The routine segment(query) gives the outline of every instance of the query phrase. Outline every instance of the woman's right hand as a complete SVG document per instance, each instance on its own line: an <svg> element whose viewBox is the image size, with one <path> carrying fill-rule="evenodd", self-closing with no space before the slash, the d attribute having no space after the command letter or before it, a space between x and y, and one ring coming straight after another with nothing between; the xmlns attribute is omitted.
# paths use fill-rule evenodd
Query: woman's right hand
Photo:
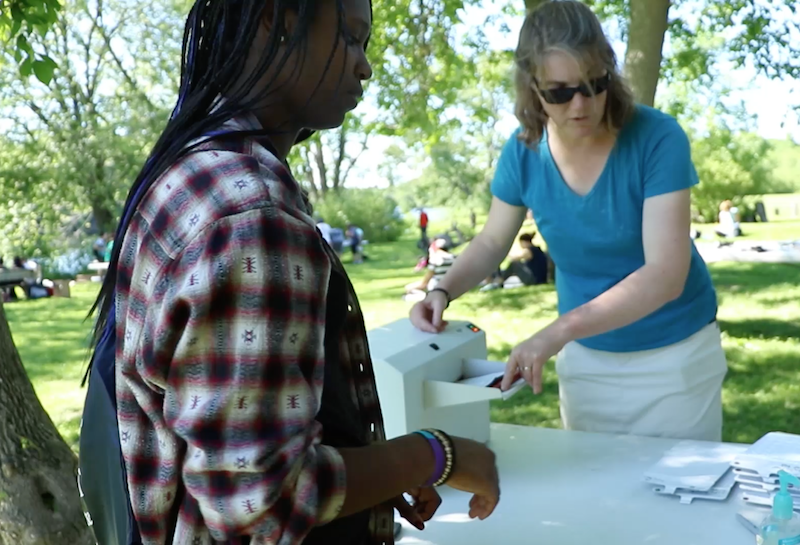
<svg viewBox="0 0 800 545"><path fill-rule="evenodd" d="M452 488L473 494L470 504L469 517L483 520L492 514L499 501L500 496L499 481L495 455L489 448L482 444L471 440L457 437L451 437L455 453L455 466L446 484Z"/></svg>
<svg viewBox="0 0 800 545"><path fill-rule="evenodd" d="M410 315L410 320L414 326L423 331L431 333L439 333L446 327L447 322L443 320L443 313L448 305L447 297L442 291L430 291L426 296L424 300L417 303L411 308Z"/></svg>

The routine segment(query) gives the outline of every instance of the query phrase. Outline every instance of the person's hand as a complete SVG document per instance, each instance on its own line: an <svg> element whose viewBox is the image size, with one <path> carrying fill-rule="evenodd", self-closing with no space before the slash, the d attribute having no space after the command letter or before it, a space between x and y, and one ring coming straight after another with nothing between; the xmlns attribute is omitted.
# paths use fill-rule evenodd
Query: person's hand
<svg viewBox="0 0 800 545"><path fill-rule="evenodd" d="M534 394L539 394L542 390L542 370L549 359L557 354L568 341L564 334L554 324L537 333L514 348L507 363L503 380L501 384L501 390L508 390L521 375L533 390Z"/></svg>
<svg viewBox="0 0 800 545"><path fill-rule="evenodd" d="M417 303L411 308L410 315L410 320L415 327L423 331L431 333L439 333L447 326L447 322L442 319L443 313L448 304L446 295L440 291L431 291L426 296L424 300Z"/></svg>
<svg viewBox="0 0 800 545"><path fill-rule="evenodd" d="M392 506L397 509L401 517L420 530L424 530L424 523L432 518L442 502L441 498L436 490L432 487L422 487L410 490L406 493L412 497L413 503L409 504L405 497L401 495L392 502Z"/></svg>
<svg viewBox="0 0 800 545"><path fill-rule="evenodd" d="M452 436L453 446L455 453L455 466L451 475L446 484L452 488L473 494L469 504L470 508L469 513L470 518L478 518L482 520L490 516L498 504L500 496L499 480L494 453L483 444L470 440Z"/></svg>

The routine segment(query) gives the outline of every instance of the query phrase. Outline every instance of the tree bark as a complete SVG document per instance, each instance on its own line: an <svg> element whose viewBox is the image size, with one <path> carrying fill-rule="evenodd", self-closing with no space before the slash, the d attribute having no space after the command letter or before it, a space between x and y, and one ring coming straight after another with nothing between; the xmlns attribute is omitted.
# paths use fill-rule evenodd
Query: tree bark
<svg viewBox="0 0 800 545"><path fill-rule="evenodd" d="M668 13L671 0L630 0L630 19L627 48L625 59L625 74L632 86L636 100L641 103L653 107L661 67L663 43L668 24Z"/></svg>
<svg viewBox="0 0 800 545"><path fill-rule="evenodd" d="M113 214L104 203L100 202L100 198L96 196L92 196L92 212L101 234L103 232L114 232L116 224Z"/></svg>
<svg viewBox="0 0 800 545"><path fill-rule="evenodd" d="M342 179L342 165L346 156L345 150L347 139L347 133L343 124L338 130L338 144L336 152L337 152L335 160L333 178L333 184L332 184L334 192L338 192Z"/></svg>
<svg viewBox="0 0 800 545"><path fill-rule="evenodd" d="M319 189L321 195L325 195L329 188L328 189L327 169L324 156L322 140L321 142L321 136L314 141L315 149L315 160L319 177Z"/></svg>
<svg viewBox="0 0 800 545"><path fill-rule="evenodd" d="M76 479L77 459L63 439L39 401L21 362L12 338L3 307L0 302L0 496L0 545L92 545L94 540L83 513Z"/></svg>

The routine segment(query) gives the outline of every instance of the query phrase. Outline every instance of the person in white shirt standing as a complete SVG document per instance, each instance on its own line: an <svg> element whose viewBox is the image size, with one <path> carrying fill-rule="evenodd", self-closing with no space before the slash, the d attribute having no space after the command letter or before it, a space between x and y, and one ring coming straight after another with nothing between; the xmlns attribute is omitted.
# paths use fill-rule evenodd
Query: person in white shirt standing
<svg viewBox="0 0 800 545"><path fill-rule="evenodd" d="M317 218L317 227L322 237L327 243L329 246L333 247L331 236L331 231L332 227L321 218Z"/></svg>

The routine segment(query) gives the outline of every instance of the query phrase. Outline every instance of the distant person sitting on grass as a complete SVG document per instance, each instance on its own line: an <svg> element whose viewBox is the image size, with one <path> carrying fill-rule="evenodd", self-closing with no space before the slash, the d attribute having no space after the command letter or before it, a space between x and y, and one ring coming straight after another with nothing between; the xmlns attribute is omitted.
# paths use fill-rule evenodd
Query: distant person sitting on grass
<svg viewBox="0 0 800 545"><path fill-rule="evenodd" d="M437 277L441 278L449 269L455 259L454 255L448 251L448 244L446 239L442 238L437 238L432 241L429 247L427 256L421 260L417 270L424 268L426 269L425 274L419 281L410 283L405 286L406 294L418 291L426 291L430 288L435 287L430 283Z"/></svg>
<svg viewBox="0 0 800 545"><path fill-rule="evenodd" d="M546 284L548 280L548 258L542 249L533 244L533 235L525 233L519 236L520 250L509 255L511 262L505 270L498 269L480 291L488 291L504 287L505 282L512 277L516 277L526 286Z"/></svg>
<svg viewBox="0 0 800 545"><path fill-rule="evenodd" d="M734 207L732 201L726 200L719 205L719 226L715 232L719 236L725 238L734 238L742 236L739 220L739 211L737 207Z"/></svg>

